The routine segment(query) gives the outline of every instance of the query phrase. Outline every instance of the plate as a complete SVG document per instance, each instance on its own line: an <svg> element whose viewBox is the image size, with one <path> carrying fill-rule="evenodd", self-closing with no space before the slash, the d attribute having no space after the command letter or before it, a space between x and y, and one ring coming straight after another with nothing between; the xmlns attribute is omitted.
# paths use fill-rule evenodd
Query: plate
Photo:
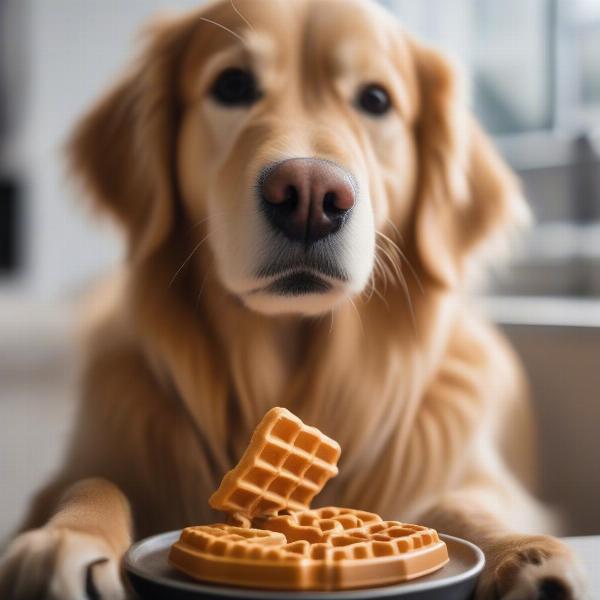
<svg viewBox="0 0 600 600"><path fill-rule="evenodd" d="M196 582L169 566L167 559L170 546L179 539L181 531L172 531L144 539L131 547L124 557L124 569L133 590L144 600L363 600L383 599L420 600L467 600L472 594L479 574L485 563L483 552L474 544L452 536L440 535L448 547L450 562L439 571L410 582L390 586L353 590L329 591L271 591L232 587Z"/></svg>

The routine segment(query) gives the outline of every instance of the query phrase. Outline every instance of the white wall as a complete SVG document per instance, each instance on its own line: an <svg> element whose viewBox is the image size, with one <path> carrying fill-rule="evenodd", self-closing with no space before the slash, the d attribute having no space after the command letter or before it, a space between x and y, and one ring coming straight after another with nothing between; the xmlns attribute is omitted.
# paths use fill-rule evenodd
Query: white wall
<svg viewBox="0 0 600 600"><path fill-rule="evenodd" d="M99 226L97 220L91 219L85 205L66 181L61 148L75 120L112 80L133 53L136 35L144 21L159 9L176 9L197 6L203 0L109 0L93 1L71 0L9 0L9 7L17 16L15 23L24 25L22 41L28 63L24 67L26 73L24 105L20 111L21 126L12 142L13 168L24 174L27 191L27 211L29 230L25 236L27 268L24 278L11 285L10 289L44 298L52 298L75 291L117 259L121 253L120 240L111 226Z"/></svg>
<svg viewBox="0 0 600 600"><path fill-rule="evenodd" d="M540 444L542 494L545 501L561 511L567 526L567 532L572 535L600 534L600 401L600 374L598 356L600 345L600 327L509 325L504 329L522 359L530 380Z"/></svg>

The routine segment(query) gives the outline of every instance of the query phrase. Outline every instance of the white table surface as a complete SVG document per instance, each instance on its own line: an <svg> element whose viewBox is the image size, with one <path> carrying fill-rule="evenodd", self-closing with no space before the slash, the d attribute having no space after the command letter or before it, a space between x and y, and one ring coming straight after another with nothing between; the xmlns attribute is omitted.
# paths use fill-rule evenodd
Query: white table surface
<svg viewBox="0 0 600 600"><path fill-rule="evenodd" d="M600 535L594 536L576 537L564 538L564 540L576 553L585 569L588 580L589 588L589 600L600 600Z"/></svg>

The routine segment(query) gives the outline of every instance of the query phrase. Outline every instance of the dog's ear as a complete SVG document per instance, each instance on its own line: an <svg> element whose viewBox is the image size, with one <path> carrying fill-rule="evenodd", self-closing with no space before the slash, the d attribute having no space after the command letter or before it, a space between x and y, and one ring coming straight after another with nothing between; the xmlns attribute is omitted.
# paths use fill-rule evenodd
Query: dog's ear
<svg viewBox="0 0 600 600"><path fill-rule="evenodd" d="M106 94L78 123L68 144L67 151L71 167L99 207L108 211L123 227L127 234L131 260L141 260L156 250L168 235L173 223L175 184L174 171L175 139L179 108L178 103L178 88L179 66L191 32L189 20L165 18L155 22L148 28L146 45L135 63L115 87Z"/></svg>
<svg viewBox="0 0 600 600"><path fill-rule="evenodd" d="M469 258L487 241L507 231L511 225L527 222L529 213L517 179L505 164L468 110L459 77L448 61L435 51L410 39L418 81L419 109L416 124L416 132L419 161L418 195L415 216L415 230L417 252L427 272L442 285L450 286L459 283Z"/></svg>

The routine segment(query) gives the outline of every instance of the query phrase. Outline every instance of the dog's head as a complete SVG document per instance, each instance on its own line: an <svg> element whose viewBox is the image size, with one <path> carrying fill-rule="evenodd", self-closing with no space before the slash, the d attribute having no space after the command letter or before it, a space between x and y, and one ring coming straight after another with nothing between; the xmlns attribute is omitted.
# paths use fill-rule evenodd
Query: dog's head
<svg viewBox="0 0 600 600"><path fill-rule="evenodd" d="M166 243L183 220L197 231L196 246L206 241L221 285L251 308L264 313L292 312L316 315L363 291L373 275L379 236L392 237L426 277L440 285L454 285L461 277L465 260L483 240L513 220L523 207L517 184L469 115L452 69L440 55L416 42L377 4L361 0L223 0L184 16L155 23L145 52L122 80L79 124L70 147L72 160L98 200L114 214L128 232L132 261L144 261Z"/></svg>

